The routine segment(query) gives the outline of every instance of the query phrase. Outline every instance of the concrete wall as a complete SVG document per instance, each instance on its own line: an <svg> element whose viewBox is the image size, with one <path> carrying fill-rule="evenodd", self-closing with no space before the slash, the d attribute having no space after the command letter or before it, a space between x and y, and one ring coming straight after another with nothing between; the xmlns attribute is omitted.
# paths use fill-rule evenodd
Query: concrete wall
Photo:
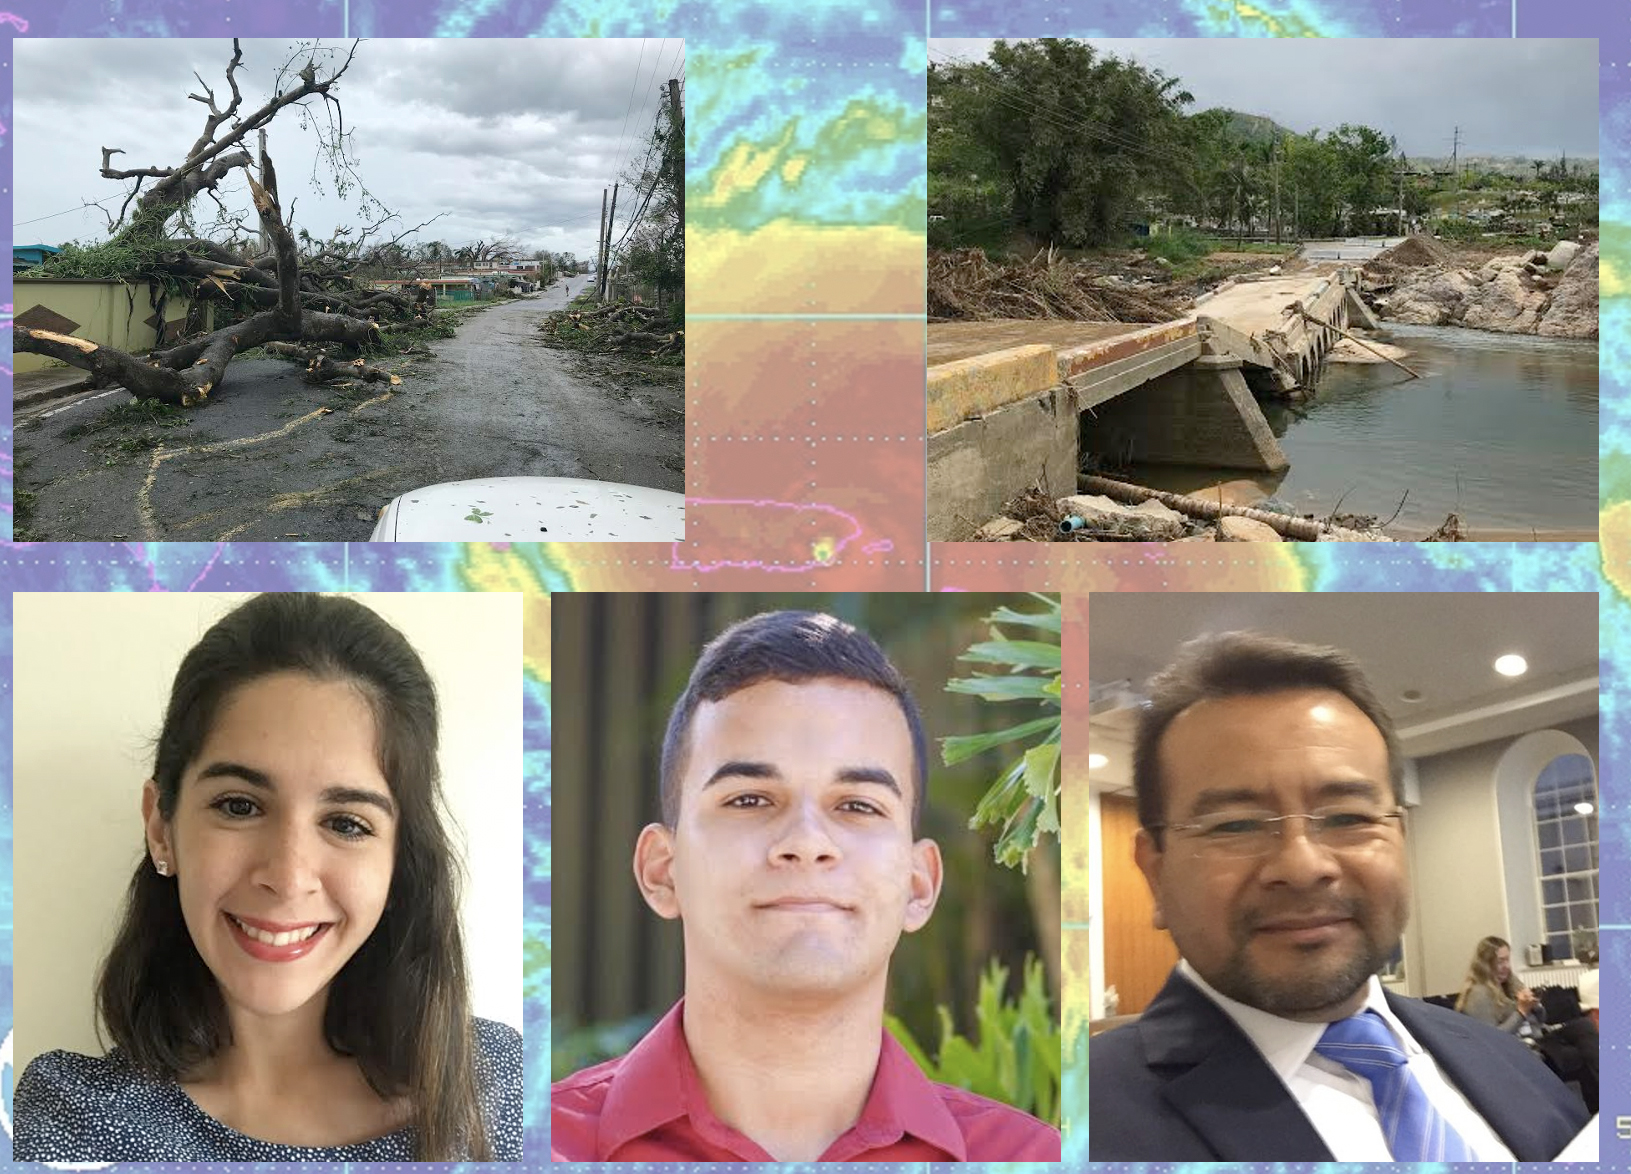
<svg viewBox="0 0 1631 1174"><path fill-rule="evenodd" d="M975 529L997 515L1005 503L1040 479L1055 498L1076 492L1078 417L1075 396L1062 386L991 411L981 417L932 434L928 441L927 529L931 541L951 541L971 539Z"/></svg>
<svg viewBox="0 0 1631 1174"><path fill-rule="evenodd" d="M1045 392L1060 381L1054 347L1043 344L1031 344L1014 347L930 367L927 380L928 428L931 433L948 429L962 422Z"/></svg>
<svg viewBox="0 0 1631 1174"><path fill-rule="evenodd" d="M14 286L15 318L22 319L36 306L42 306L77 325L61 332L138 355L151 349L158 340L156 329L146 321L155 315L147 284L71 279L18 279ZM191 303L191 298L172 296L164 302L166 325L172 337L183 328ZM14 354L13 372L23 373L61 365L45 357L27 353ZM24 322L45 329L55 327Z"/></svg>

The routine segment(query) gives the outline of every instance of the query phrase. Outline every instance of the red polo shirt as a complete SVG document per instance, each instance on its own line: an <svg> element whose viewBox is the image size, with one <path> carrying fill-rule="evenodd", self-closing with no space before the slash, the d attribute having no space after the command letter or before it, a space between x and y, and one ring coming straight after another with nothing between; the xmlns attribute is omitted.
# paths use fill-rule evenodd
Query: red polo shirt
<svg viewBox="0 0 1631 1174"><path fill-rule="evenodd" d="M776 1161L762 1147L723 1122L710 1110L683 1033L681 1001L625 1056L582 1070L552 1086L552 1151L567 1161ZM876 1076L858 1122L831 1144L819 1161L1061 1161L1061 1135L1050 1126L1014 1108L963 1090L930 1081L885 1029Z"/></svg>

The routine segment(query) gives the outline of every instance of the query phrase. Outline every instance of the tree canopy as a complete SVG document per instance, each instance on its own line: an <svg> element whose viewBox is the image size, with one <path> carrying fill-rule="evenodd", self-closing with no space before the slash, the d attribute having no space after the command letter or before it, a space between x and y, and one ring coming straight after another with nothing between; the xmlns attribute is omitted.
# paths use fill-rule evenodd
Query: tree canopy
<svg viewBox="0 0 1631 1174"><path fill-rule="evenodd" d="M1378 230L1396 201L1396 142L1373 127L1348 123L1329 133L1294 134L1257 115L1226 110L1188 111L1195 101L1179 79L1069 38L995 43L986 62L932 61L928 78L930 129L928 148L931 243L940 247L997 241L1010 232L1064 246L1097 246L1119 242L1135 223L1159 217L1184 217L1215 230L1251 232L1273 227L1278 186L1278 224L1303 236Z"/></svg>

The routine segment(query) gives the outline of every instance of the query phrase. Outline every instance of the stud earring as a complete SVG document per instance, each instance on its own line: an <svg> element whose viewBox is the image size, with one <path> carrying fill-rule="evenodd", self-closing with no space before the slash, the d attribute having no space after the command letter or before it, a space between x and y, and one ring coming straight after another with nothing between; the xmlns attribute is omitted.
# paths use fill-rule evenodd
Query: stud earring
<svg viewBox="0 0 1631 1174"><path fill-rule="evenodd" d="M157 860L155 863L156 870L160 876L169 876L169 866L167 862L163 860Z"/></svg>

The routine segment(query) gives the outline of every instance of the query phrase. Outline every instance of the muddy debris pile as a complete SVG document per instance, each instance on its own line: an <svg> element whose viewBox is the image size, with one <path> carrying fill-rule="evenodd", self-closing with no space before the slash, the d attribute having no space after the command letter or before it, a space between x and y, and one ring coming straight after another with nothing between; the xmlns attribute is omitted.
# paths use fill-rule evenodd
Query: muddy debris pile
<svg viewBox="0 0 1631 1174"><path fill-rule="evenodd" d="M1193 306L1192 296L1179 284L1130 276L1100 261L1067 261L1044 250L1027 263L993 263L980 248L930 252L928 268L928 304L930 320L1056 319L1069 321L1159 323L1179 318Z"/></svg>
<svg viewBox="0 0 1631 1174"><path fill-rule="evenodd" d="M649 357L684 355L684 331L667 329L671 319L669 311L646 305L617 302L600 307L557 310L547 315L538 327L545 345L575 350Z"/></svg>
<svg viewBox="0 0 1631 1174"><path fill-rule="evenodd" d="M1450 250L1432 238L1414 234L1396 246L1380 253L1364 266L1367 270L1382 271L1395 269L1448 264L1453 258Z"/></svg>

